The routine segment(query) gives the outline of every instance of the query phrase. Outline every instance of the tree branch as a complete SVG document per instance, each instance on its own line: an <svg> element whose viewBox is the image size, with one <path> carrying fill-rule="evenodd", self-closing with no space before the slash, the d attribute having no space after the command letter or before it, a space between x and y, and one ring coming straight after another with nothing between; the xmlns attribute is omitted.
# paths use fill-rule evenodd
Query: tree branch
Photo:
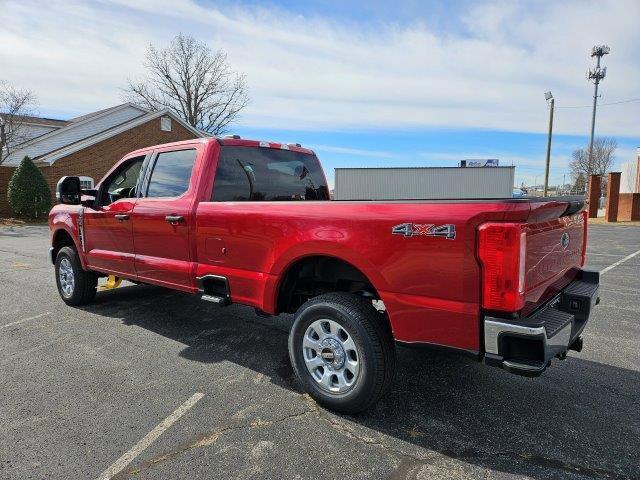
<svg viewBox="0 0 640 480"><path fill-rule="evenodd" d="M174 38L166 49L159 50L150 44L143 63L147 74L141 79L136 81L129 79L123 95L125 99L152 110L169 108L175 111L190 125L215 135L225 132L249 102L245 75L234 73L229 65L226 54L221 51L212 52L208 46L192 37L181 33Z"/></svg>
<svg viewBox="0 0 640 480"><path fill-rule="evenodd" d="M37 97L31 90L16 88L4 81L0 81L0 121L2 125L0 128L0 166L15 148L26 141L30 139L25 128L25 116L31 116L35 114L37 103Z"/></svg>

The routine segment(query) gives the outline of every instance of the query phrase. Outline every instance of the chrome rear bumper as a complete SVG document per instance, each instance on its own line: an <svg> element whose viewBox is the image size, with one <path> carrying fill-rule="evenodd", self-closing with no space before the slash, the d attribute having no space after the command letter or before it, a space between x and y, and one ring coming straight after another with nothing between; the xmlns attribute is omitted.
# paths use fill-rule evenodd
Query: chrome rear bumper
<svg viewBox="0 0 640 480"><path fill-rule="evenodd" d="M503 368L511 372L527 376L536 376L542 374L554 357L565 358L569 349L580 351L582 347L582 340L580 336L587 323L594 306L599 303L599 272L582 271L580 275L556 296L528 317L515 320L484 316L484 360L486 364Z"/></svg>

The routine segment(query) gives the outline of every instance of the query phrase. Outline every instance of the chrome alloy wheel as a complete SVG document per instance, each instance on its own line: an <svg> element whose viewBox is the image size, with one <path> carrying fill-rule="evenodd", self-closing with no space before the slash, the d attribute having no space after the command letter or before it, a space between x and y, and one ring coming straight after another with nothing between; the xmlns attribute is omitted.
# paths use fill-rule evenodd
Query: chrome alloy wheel
<svg viewBox="0 0 640 480"><path fill-rule="evenodd" d="M73 293L74 289L74 274L72 266L70 260L67 258L63 258L60 262L59 269L59 275L60 285L63 293L65 297L71 297Z"/></svg>
<svg viewBox="0 0 640 480"><path fill-rule="evenodd" d="M307 329L303 338L303 357L307 368L312 377L323 390L332 393L344 393L351 389L357 381L360 367L360 357L355 343L350 333L343 327L335 321L327 319L321 319L313 322Z"/></svg>

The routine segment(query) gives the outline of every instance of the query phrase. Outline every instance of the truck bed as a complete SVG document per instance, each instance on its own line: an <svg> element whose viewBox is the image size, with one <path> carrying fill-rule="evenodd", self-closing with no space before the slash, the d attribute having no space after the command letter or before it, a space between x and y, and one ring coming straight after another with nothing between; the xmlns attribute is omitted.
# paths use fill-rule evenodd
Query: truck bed
<svg viewBox="0 0 640 480"><path fill-rule="evenodd" d="M229 279L232 300L255 306L270 313L277 313L276 294L279 279L295 261L310 255L340 258L359 269L374 285L390 316L395 338L401 341L440 344L471 351L480 351L481 267L476 254L478 226L486 222L527 222L556 230L553 246L565 225L559 218L569 218L584 205L581 197L541 199L456 200L273 202L201 202L198 207L196 232L198 276L213 272ZM570 268L580 266L579 251L560 266L552 256L543 264L528 263L528 276L537 280L536 289L527 294L527 308L532 308L571 280L573 273ZM440 236L406 236L392 234L393 227L406 223L417 225L455 225L455 238ZM551 239L548 233L543 242L536 242L537 254ZM224 258L216 253L221 248L227 248ZM582 230L578 228L579 241L581 249ZM535 272L546 271L542 280Z"/></svg>

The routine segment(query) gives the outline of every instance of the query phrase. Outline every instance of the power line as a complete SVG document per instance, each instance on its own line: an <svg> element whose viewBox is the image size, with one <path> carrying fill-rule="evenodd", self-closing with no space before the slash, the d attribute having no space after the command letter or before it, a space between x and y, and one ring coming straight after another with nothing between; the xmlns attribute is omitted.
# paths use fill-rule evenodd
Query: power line
<svg viewBox="0 0 640 480"><path fill-rule="evenodd" d="M632 98L634 99L630 99L613 102L605 103L601 103L597 105L601 106L605 106L621 104L635 102L640 102L640 98ZM571 108L590 108L593 106L591 105L583 105L581 106L558 106L555 108L562 108L566 109Z"/></svg>

